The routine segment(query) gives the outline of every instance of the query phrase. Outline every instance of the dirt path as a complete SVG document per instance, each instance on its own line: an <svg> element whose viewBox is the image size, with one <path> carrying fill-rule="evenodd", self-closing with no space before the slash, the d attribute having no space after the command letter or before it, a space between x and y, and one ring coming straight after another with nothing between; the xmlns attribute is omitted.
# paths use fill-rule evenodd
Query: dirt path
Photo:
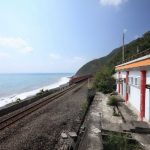
<svg viewBox="0 0 150 150"><path fill-rule="evenodd" d="M57 142L59 138L62 131L65 130L72 131L76 131L77 129L76 128L79 123L79 115L82 105L86 100L87 92L87 85L77 90L70 92L62 97L53 102L48 104L48 105L43 107L34 113L25 118L14 125L12 125L10 129L6 129L6 130L0 133L0 150L52 150L56 149L55 146L58 150Z"/></svg>

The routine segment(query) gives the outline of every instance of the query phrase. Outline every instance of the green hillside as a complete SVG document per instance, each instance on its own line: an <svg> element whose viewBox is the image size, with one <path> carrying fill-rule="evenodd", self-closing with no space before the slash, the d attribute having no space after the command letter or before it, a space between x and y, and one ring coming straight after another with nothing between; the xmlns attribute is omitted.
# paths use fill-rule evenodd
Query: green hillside
<svg viewBox="0 0 150 150"><path fill-rule="evenodd" d="M122 58L122 47L121 47L114 49L111 53L104 57L97 59L91 61L86 64L79 69L76 74L77 75L93 74L93 75L99 71L100 71L107 67L108 68L113 71L115 66L120 62L121 64ZM137 54L137 46L139 50L139 52L141 52L145 50L150 48L150 31L149 31L145 33L144 32L143 36L125 45L125 59L126 59L136 54Z"/></svg>

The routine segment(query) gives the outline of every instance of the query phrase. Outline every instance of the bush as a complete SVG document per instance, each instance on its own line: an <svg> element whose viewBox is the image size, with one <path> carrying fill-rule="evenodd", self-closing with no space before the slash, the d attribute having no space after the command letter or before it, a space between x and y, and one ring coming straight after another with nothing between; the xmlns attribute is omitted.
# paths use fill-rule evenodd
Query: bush
<svg viewBox="0 0 150 150"><path fill-rule="evenodd" d="M106 103L110 106L117 106L118 105L118 101L116 97L117 96L110 96L108 102Z"/></svg>
<svg viewBox="0 0 150 150"><path fill-rule="evenodd" d="M42 88L36 95L39 96L45 95L43 94L50 92L47 90L44 91Z"/></svg>
<svg viewBox="0 0 150 150"><path fill-rule="evenodd" d="M94 83L95 88L99 91L103 92L105 94L113 92L116 88L116 81L112 76L110 72L111 71L105 70L102 72L100 72L96 75Z"/></svg>
<svg viewBox="0 0 150 150"><path fill-rule="evenodd" d="M18 99L14 102L16 103L20 103L21 101L21 99L20 98L16 98Z"/></svg>
<svg viewBox="0 0 150 150"><path fill-rule="evenodd" d="M57 89L47 90L43 90L43 89L39 91L36 95L37 98L42 98L46 96L50 95L58 91Z"/></svg>

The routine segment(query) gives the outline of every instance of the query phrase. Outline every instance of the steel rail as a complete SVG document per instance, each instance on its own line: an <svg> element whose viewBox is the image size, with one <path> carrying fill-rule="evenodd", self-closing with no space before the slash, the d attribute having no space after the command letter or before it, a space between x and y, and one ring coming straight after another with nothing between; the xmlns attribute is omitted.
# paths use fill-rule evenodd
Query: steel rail
<svg viewBox="0 0 150 150"><path fill-rule="evenodd" d="M42 99L44 99L44 100L24 110L5 119L0 122L0 131L20 120L26 116L27 116L33 112L35 112L35 111L49 103L62 96L69 91L71 91L73 89L78 87L78 85L75 85L71 86L71 87L64 90L50 97L48 96ZM81 83L79 87L82 86Z"/></svg>

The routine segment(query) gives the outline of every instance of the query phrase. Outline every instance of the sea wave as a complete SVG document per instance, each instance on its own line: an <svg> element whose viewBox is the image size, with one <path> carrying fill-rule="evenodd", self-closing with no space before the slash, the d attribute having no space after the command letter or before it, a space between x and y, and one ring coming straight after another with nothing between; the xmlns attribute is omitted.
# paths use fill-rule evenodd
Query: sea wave
<svg viewBox="0 0 150 150"><path fill-rule="evenodd" d="M40 90L44 89L42 90L47 90L48 88L48 90L56 88L60 86L61 85L65 84L69 82L69 77L62 77L58 82L51 84L47 86L42 87L31 91L29 91L22 93L14 95L13 95L6 97L0 98L0 107L6 106L5 105L16 101L18 98L22 100L32 96L36 95L36 92L37 94Z"/></svg>

